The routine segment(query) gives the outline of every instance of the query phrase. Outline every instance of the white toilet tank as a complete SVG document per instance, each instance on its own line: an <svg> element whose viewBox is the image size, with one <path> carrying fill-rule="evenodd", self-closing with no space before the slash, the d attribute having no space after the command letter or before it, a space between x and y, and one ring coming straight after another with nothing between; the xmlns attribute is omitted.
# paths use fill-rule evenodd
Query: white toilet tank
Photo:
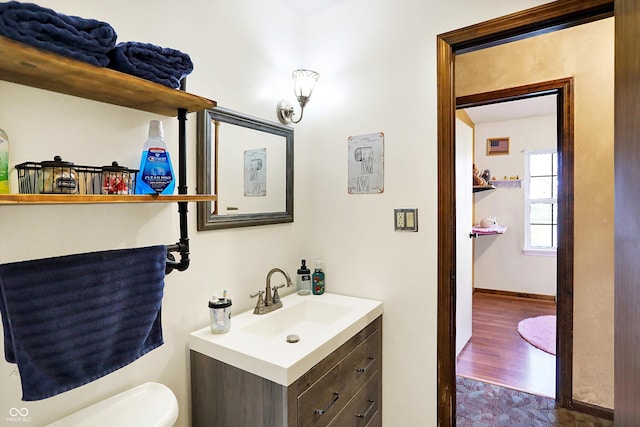
<svg viewBox="0 0 640 427"><path fill-rule="evenodd" d="M177 419L179 411L176 397L168 387L162 384L149 382L125 391L78 411L48 425L48 427L79 427L83 426L92 427L172 427Z"/></svg>

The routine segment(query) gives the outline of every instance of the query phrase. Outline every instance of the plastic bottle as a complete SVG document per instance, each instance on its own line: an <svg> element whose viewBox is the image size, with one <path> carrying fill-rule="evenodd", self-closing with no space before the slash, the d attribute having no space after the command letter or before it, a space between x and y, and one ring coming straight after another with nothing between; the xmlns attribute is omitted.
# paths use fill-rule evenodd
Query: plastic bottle
<svg viewBox="0 0 640 427"><path fill-rule="evenodd" d="M162 123L157 120L151 120L149 126L148 138L144 145L140 166L140 171L137 173L135 194L160 194L169 195L174 193L175 185L175 181L170 156L163 138L163 134Z"/></svg>
<svg viewBox="0 0 640 427"><path fill-rule="evenodd" d="M214 294L208 304L210 311L210 329L213 334L222 334L226 333L230 330L231 322L231 312L232 300L228 298L227 299L226 290L223 298L218 298L218 296Z"/></svg>
<svg viewBox="0 0 640 427"><path fill-rule="evenodd" d="M323 270L323 260L316 260L315 265L314 272L312 275L312 291L314 295L320 295L324 294L325 290L325 274Z"/></svg>
<svg viewBox="0 0 640 427"><path fill-rule="evenodd" d="M0 194L10 194L9 175L9 142L8 137L4 130L0 129Z"/></svg>
<svg viewBox="0 0 640 427"><path fill-rule="evenodd" d="M297 271L296 281L297 285L297 293L300 295L309 295L311 292L311 271L307 268L306 264L306 260L302 259L301 266Z"/></svg>

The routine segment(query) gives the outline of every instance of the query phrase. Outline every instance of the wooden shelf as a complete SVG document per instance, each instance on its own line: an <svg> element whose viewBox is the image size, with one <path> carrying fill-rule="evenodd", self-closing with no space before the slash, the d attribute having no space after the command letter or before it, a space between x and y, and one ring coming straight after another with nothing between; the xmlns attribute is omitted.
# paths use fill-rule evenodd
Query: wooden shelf
<svg viewBox="0 0 640 427"><path fill-rule="evenodd" d="M52 53L0 36L0 80L33 87L86 99L171 117L177 117L179 122L179 186L186 188L186 171L186 160L182 153L186 151L186 113L202 111L214 107L218 104L214 101L143 79L103 67L99 67ZM156 203L212 201L218 200L216 195L72 195L50 194L10 194L0 196L0 205L23 205ZM178 209L180 217L180 241L174 245L167 246L169 252L179 252L179 262L173 257L168 257L166 269L166 273L176 270L183 271L189 267L189 248L187 210L181 204Z"/></svg>
<svg viewBox="0 0 640 427"><path fill-rule="evenodd" d="M172 117L177 116L179 107L191 112L195 112L215 107L217 102L107 68L99 67L52 53L0 36L0 80L16 83L83 98L131 108Z"/></svg>
<svg viewBox="0 0 640 427"><path fill-rule="evenodd" d="M215 107L217 102L205 98L103 67L99 67L52 53L0 36L0 80L11 82L87 99L173 117L178 116L178 109L184 109L188 112L195 112ZM135 203L159 203L209 201L218 200L216 195L170 195L166 196L148 195L71 195L49 194L10 194L0 196L0 205L76 204Z"/></svg>
<svg viewBox="0 0 640 427"><path fill-rule="evenodd" d="M0 205L25 205L56 204L100 204L145 203L163 203L184 202L213 201L217 200L217 195L78 195L56 194L2 194L0 197Z"/></svg>

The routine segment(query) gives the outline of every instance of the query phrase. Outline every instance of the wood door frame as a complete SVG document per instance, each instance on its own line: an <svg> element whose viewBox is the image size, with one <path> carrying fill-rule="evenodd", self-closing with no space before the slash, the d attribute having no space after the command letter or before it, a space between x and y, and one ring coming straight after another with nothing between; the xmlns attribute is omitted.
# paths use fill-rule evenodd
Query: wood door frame
<svg viewBox="0 0 640 427"><path fill-rule="evenodd" d="M547 95L557 95L557 126L558 178L558 207L558 238L556 288L556 353L556 382L555 387L556 401L563 407L571 407L573 364L573 254L574 242L574 200L573 196L574 180L574 102L573 77L553 80L465 96L456 98L456 109L460 109L504 102L513 101Z"/></svg>
<svg viewBox="0 0 640 427"><path fill-rule="evenodd" d="M614 150L615 172L615 224L615 275L614 386L615 426L640 426L640 405L638 401L640 394L640 366L637 361L640 344L638 325L640 321L640 293L638 287L640 268L637 258L640 241L639 206L637 200L638 188L640 184L640 170L637 166L640 160L640 128L638 120L640 108L640 64L637 46L640 30L638 23L640 4L637 0L616 0L615 37L615 141Z"/></svg>
<svg viewBox="0 0 640 427"><path fill-rule="evenodd" d="M455 321L456 253L455 238L456 232L455 205L455 114L456 104L454 86L454 69L455 55L586 23L612 16L614 12L614 0L561 0L446 33L437 36L438 165L438 278L437 349L438 425L443 427L455 425ZM570 407L572 403L571 387L572 379L571 375L568 379L569 394L564 380L556 381L560 390L556 398L561 407ZM564 341L559 344L559 351L565 351L569 343ZM569 259L574 254L568 252Z"/></svg>

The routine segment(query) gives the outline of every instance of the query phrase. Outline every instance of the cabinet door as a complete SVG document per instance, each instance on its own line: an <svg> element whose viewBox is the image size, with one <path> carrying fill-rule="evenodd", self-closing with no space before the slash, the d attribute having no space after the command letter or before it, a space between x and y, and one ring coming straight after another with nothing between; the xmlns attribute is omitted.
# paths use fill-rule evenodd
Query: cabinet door
<svg viewBox="0 0 640 427"><path fill-rule="evenodd" d="M234 426L243 427L286 427L287 392L286 387L275 383L191 350L190 353L191 367L192 427Z"/></svg>

